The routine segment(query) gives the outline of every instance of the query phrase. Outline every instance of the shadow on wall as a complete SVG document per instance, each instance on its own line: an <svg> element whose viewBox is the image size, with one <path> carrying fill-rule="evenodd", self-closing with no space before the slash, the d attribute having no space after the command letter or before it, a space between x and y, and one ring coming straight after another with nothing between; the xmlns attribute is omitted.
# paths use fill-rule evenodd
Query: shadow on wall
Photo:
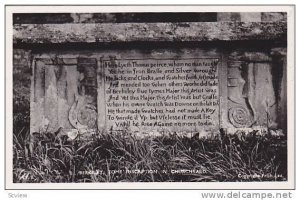
<svg viewBox="0 0 300 200"><path fill-rule="evenodd" d="M29 131L30 119L30 86L31 82L30 79L31 75L30 58L30 53L31 52L19 49L14 49L13 54L13 130L14 134L23 134Z"/></svg>
<svg viewBox="0 0 300 200"><path fill-rule="evenodd" d="M263 13L256 12L248 14L236 12L218 13L214 12L198 13L191 12L187 13L168 13L50 13L37 13L33 14L23 13L13 14L13 24L46 24L79 23L131 23L154 22L206 22L229 21L249 21L253 22L262 21L286 21L286 13L278 13L280 12L272 13L273 12Z"/></svg>

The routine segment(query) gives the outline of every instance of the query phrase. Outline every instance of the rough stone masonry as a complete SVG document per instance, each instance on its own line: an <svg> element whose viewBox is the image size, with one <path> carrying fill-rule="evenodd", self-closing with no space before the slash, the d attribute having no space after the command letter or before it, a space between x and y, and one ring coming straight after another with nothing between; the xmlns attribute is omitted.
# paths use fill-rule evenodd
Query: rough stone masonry
<svg viewBox="0 0 300 200"><path fill-rule="evenodd" d="M286 53L287 25L285 13L218 13L207 15L198 13L196 20L174 21L175 20L150 22L140 16L148 15L129 14L118 23L114 23L120 19L117 14L62 14L59 21L56 13L41 15L38 21L34 14L15 14L13 39L14 45L14 77L16 77L26 69L30 69L32 73L27 75L30 94L24 94L30 101L30 132L54 132L61 128L70 138L99 132L129 132L138 135L154 135L174 133L187 136L199 133L201 137L218 133L221 128L229 133L257 131L262 134L272 131L286 134L287 124L287 96ZM14 79L14 85L18 85L18 78Z"/></svg>

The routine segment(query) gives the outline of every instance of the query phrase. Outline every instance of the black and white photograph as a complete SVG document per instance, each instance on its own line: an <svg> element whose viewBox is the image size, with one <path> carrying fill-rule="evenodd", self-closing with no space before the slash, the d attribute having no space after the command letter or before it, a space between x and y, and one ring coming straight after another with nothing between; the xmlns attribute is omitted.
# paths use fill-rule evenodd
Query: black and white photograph
<svg viewBox="0 0 300 200"><path fill-rule="evenodd" d="M62 184L67 188L75 189L108 188L181 189L222 188L290 189L294 186L294 63L293 34L294 6L239 6L198 6L183 10L180 6L140 6L130 6L123 9L112 6L105 9L100 6L63 6L6 6L6 42L11 45L6 45L6 100L7 106L6 117L6 184L8 188L55 188Z"/></svg>

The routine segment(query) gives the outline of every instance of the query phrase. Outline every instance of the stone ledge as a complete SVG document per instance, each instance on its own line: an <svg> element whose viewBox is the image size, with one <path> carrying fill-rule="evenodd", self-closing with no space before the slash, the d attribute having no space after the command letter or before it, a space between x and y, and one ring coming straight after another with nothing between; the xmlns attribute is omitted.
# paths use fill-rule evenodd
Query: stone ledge
<svg viewBox="0 0 300 200"><path fill-rule="evenodd" d="M31 44L42 44L55 43L59 44L64 43L97 43L120 42L180 42L203 41L230 41L253 40L286 40L287 30L287 22L191 22L189 23L137 23L107 24L20 24L14 25L13 36L13 43L16 44L24 43Z"/></svg>

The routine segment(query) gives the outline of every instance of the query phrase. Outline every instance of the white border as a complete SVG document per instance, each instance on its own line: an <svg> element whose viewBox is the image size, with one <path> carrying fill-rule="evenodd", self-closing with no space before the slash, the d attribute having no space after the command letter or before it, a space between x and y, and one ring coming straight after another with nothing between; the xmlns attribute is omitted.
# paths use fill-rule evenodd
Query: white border
<svg viewBox="0 0 300 200"><path fill-rule="evenodd" d="M293 189L295 185L294 168L295 148L294 143L295 139L294 126L294 104L295 100L294 93L294 76L295 72L294 49L294 43L295 39L294 30L294 25L295 15L293 6L220 6L56 6L6 6L6 41L5 39L6 48L6 117L6 189L221 189ZM287 101L288 109L288 182L207 182L193 183L189 182L179 183L172 183L168 182L158 183L73 183L37 183L31 184L27 183L17 184L12 183L12 126L12 66L12 44L13 38L12 13L50 13L48 12L61 13L76 12L80 13L99 12L287 12L288 25L287 66L287 73L288 97Z"/></svg>

